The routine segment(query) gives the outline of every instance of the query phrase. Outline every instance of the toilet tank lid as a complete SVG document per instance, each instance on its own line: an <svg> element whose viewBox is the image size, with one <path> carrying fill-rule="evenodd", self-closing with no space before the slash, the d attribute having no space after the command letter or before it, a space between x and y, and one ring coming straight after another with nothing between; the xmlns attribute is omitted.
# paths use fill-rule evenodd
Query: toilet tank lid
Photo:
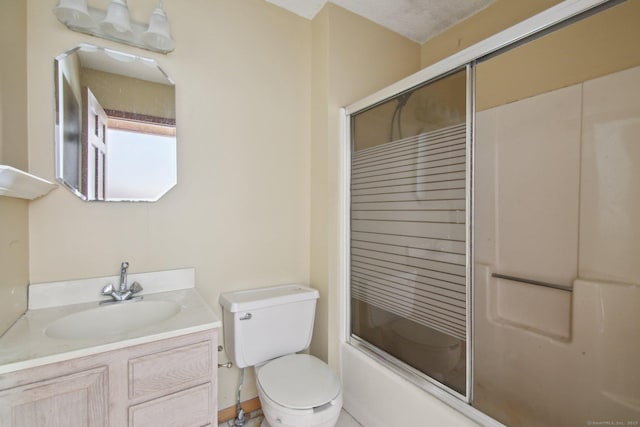
<svg viewBox="0 0 640 427"><path fill-rule="evenodd" d="M296 284L288 284L269 287L227 292L220 295L219 301L223 308L231 312L236 312L256 309L307 300L319 299L319 292L315 289Z"/></svg>

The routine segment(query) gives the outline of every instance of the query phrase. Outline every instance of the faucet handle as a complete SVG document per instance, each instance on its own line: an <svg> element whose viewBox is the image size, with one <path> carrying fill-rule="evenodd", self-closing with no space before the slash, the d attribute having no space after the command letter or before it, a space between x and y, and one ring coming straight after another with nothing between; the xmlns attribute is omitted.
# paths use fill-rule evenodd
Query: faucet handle
<svg viewBox="0 0 640 427"><path fill-rule="evenodd" d="M129 289L133 295L134 294L137 293L143 290L143 288L138 281L134 281L130 287Z"/></svg>
<svg viewBox="0 0 640 427"><path fill-rule="evenodd" d="M103 287L102 291L102 295L109 296L113 295L112 294L115 290L114 285L110 283Z"/></svg>

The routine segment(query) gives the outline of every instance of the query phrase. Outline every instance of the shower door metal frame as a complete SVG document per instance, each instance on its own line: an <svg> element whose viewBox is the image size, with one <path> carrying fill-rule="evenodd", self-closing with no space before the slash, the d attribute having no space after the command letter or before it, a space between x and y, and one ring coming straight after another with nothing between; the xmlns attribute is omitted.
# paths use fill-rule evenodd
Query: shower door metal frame
<svg viewBox="0 0 640 427"><path fill-rule="evenodd" d="M463 394L438 381L389 354L381 349L352 333L350 329L350 304L346 304L348 328L346 336L349 343L355 347L376 356L378 360L385 366L419 387L433 393L446 393L466 403L470 403L472 398L472 337L472 311L473 251L473 149L474 145L473 132L475 113L475 65L471 63L454 69L409 89L409 91L417 90L430 84L462 71L466 72L465 79L465 88L466 94L465 111L466 115L465 124L465 260L465 272L466 306L465 313L466 323L465 358L466 366L465 393ZM351 137L352 133L351 116L388 101L399 95L397 94L362 110L347 114L347 135L351 154L352 150ZM350 292L350 277L347 277L347 286ZM350 276L350 263L347 275ZM349 291L347 302L351 297ZM350 208L350 196L348 202ZM349 179L351 174L349 169Z"/></svg>
<svg viewBox="0 0 640 427"><path fill-rule="evenodd" d="M467 119L467 221L467 274L467 285L472 278L473 272L473 172L475 104L475 65L480 62L577 21L628 0L565 0L565 1L434 64L340 110L340 210L338 228L340 232L338 271L341 291L340 306L341 329L339 337L341 342L359 349L375 359L389 369L406 378L407 374L381 359L385 356L351 337L350 318L350 210L351 196L350 192L351 116L388 100L402 93L435 80L461 68L468 67L467 88L467 110L470 115ZM418 385L450 406L484 425L503 425L470 405L473 401L473 286L467 286L467 392L464 400L430 383Z"/></svg>

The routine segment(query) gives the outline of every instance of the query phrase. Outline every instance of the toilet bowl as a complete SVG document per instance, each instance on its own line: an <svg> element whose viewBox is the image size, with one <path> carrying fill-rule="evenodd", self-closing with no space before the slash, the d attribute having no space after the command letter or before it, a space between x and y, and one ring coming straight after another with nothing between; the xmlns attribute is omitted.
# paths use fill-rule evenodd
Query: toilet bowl
<svg viewBox="0 0 640 427"><path fill-rule="evenodd" d="M299 285L281 285L272 287L223 293L220 297L220 303L223 309L224 339L226 349L232 362L239 368L254 366L258 395L267 423L273 427L332 427L336 424L342 405L342 394L340 382L335 372L322 361L311 355L297 353L306 349L310 344L314 322L316 301L320 295L317 290Z"/></svg>
<svg viewBox="0 0 640 427"><path fill-rule="evenodd" d="M278 358L260 366L255 367L258 394L267 423L263 423L263 427L269 426L276 427L332 427L336 424L342 405L342 395L341 386L336 374L324 363L315 357L304 354L293 354Z"/></svg>

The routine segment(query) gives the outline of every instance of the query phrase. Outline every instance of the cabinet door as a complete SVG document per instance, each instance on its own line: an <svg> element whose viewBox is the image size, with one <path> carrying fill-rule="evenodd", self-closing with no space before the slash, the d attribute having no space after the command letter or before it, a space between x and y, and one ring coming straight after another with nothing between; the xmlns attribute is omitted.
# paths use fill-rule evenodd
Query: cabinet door
<svg viewBox="0 0 640 427"><path fill-rule="evenodd" d="M108 370L105 366L98 368L0 391L0 426L18 427L108 427Z"/></svg>

